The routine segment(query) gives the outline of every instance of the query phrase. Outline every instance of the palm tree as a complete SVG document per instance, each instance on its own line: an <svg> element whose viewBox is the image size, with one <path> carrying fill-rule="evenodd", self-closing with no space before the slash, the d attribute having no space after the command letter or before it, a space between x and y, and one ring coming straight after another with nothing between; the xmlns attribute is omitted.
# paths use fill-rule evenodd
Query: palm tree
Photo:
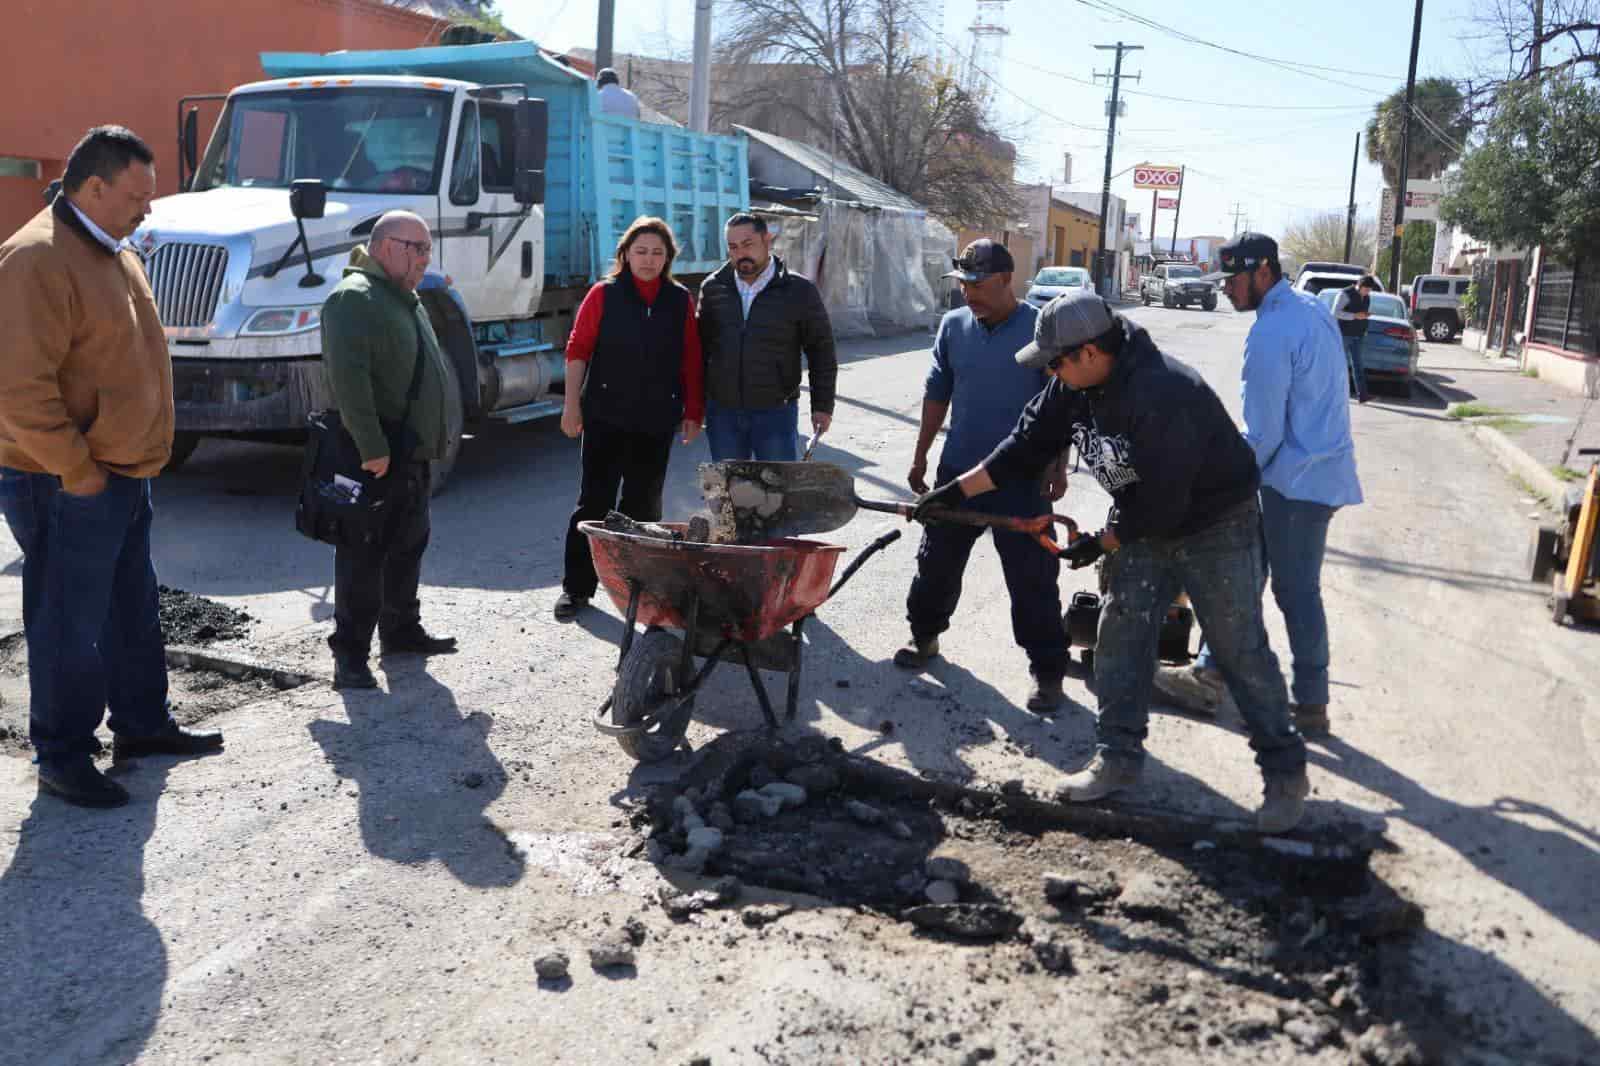
<svg viewBox="0 0 1600 1066"><path fill-rule="evenodd" d="M1459 158L1472 125L1463 95L1452 80L1441 78L1428 78L1416 83L1413 103L1421 118L1413 113L1407 179L1428 179L1442 173ZM1366 128L1366 153L1369 161L1380 165L1386 186L1397 189L1405 95L1403 87L1378 104Z"/></svg>

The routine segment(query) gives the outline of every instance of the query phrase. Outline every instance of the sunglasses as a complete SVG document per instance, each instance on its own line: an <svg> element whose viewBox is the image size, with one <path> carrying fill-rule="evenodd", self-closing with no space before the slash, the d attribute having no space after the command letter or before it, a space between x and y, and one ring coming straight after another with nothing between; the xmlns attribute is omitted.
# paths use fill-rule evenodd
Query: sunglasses
<svg viewBox="0 0 1600 1066"><path fill-rule="evenodd" d="M1069 348L1060 350L1046 365L1046 370L1051 373L1055 372L1063 361L1072 358L1076 358L1077 353L1082 352L1083 344Z"/></svg>

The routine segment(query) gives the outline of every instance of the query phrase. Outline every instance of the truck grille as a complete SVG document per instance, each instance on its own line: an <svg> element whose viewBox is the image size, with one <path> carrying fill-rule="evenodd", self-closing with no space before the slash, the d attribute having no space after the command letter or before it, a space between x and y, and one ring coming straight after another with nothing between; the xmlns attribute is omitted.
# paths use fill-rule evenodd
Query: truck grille
<svg viewBox="0 0 1600 1066"><path fill-rule="evenodd" d="M163 325L170 327L202 327L211 322L221 295L226 273L228 256L226 248L216 245L181 242L171 242L158 247L147 261L147 271Z"/></svg>

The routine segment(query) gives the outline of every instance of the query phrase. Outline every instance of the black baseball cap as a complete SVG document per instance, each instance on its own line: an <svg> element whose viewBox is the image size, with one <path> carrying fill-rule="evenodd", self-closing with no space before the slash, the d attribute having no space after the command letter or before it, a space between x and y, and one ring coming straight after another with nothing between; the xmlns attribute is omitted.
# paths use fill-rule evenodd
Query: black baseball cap
<svg viewBox="0 0 1600 1066"><path fill-rule="evenodd" d="M1253 271L1263 262L1279 262L1279 252L1277 242L1269 236L1259 233L1247 232L1239 235L1219 249L1220 274L1227 276Z"/></svg>
<svg viewBox="0 0 1600 1066"><path fill-rule="evenodd" d="M976 283L991 275L1015 271L1014 260L1006 247L988 238L981 238L968 245L960 257L952 260L953 270L942 276L948 278L955 278L970 283Z"/></svg>

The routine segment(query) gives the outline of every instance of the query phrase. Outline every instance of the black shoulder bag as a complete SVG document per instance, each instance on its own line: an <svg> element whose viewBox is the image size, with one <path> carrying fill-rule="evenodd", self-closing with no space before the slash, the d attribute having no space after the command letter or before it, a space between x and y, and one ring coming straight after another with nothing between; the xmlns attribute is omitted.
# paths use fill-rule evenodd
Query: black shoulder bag
<svg viewBox="0 0 1600 1066"><path fill-rule="evenodd" d="M308 415L308 436L302 471L302 484L295 516L295 528L307 538L344 547L378 547L385 541L389 511L385 482L362 468L361 454L337 410L328 409ZM418 324L416 356L405 405L398 423L379 419L390 448L391 469L414 454L419 441L416 433L409 425L409 415L420 390L425 354L421 331Z"/></svg>

